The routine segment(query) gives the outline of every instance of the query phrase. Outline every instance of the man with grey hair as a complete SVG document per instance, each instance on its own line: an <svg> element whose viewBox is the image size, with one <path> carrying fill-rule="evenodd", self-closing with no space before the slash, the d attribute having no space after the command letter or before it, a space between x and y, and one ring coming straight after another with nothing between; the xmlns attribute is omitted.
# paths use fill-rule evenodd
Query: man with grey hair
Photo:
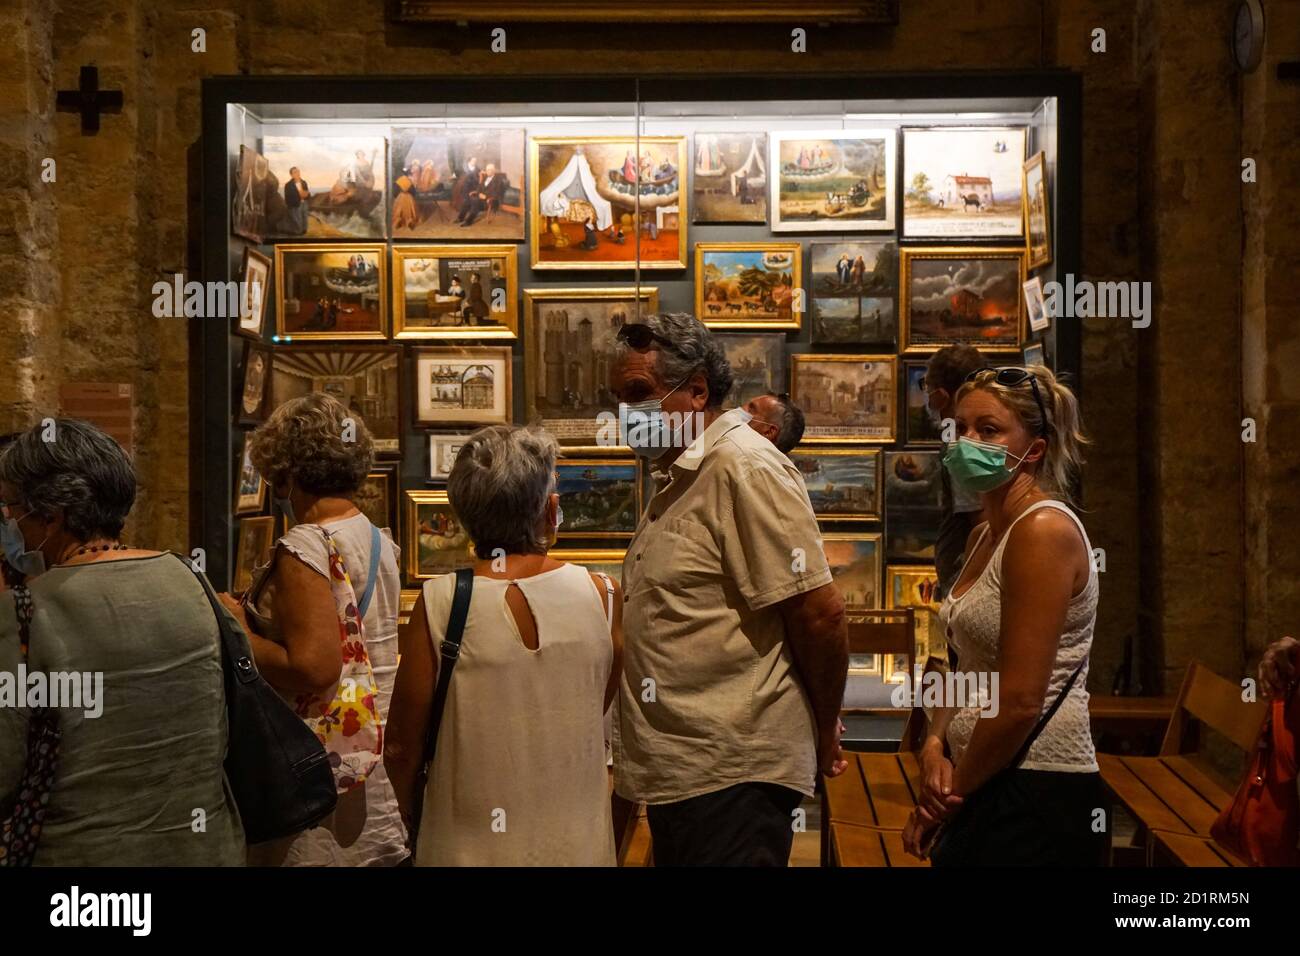
<svg viewBox="0 0 1300 956"><path fill-rule="evenodd" d="M805 428L805 418L803 412L792 400L789 394L769 391L745 403L744 408L751 416L750 427L768 439L784 454L788 455L802 438Z"/></svg>
<svg viewBox="0 0 1300 956"><path fill-rule="evenodd" d="M620 328L611 376L625 441L642 457L656 461L670 478L651 501L627 550L623 571L625 659L615 731L615 787L622 797L647 804L657 865L787 865L793 835L792 815L804 796L811 796L818 769L831 776L843 771L838 719L849 663L843 607L822 550L818 527L796 469L773 445L748 426L744 410L720 410L733 378L722 349L702 323L689 314L657 314Z"/></svg>

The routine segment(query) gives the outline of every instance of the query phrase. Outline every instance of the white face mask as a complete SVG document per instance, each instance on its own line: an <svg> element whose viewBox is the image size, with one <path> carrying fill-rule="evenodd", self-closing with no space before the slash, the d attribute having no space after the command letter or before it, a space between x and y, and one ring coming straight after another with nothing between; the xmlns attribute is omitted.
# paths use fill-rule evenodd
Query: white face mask
<svg viewBox="0 0 1300 956"><path fill-rule="evenodd" d="M664 420L663 401L690 378L686 377L662 397L634 403L622 403L620 407L620 436L625 444L629 446L637 456L651 460L659 460L676 442L677 436Z"/></svg>
<svg viewBox="0 0 1300 956"><path fill-rule="evenodd" d="M36 577L46 570L44 555L39 549L45 542L32 550L27 550L24 536L18 524L18 519L10 518L0 524L0 542L5 558L14 569L28 578Z"/></svg>

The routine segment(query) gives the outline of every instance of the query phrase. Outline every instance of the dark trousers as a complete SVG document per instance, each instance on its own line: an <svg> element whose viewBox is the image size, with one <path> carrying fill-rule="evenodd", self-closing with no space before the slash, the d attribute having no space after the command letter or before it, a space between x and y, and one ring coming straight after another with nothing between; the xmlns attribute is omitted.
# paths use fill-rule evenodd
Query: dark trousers
<svg viewBox="0 0 1300 956"><path fill-rule="evenodd" d="M794 811L802 801L802 794L787 787L769 783L749 782L670 804L648 805L647 810L655 866L787 866L793 839Z"/></svg>

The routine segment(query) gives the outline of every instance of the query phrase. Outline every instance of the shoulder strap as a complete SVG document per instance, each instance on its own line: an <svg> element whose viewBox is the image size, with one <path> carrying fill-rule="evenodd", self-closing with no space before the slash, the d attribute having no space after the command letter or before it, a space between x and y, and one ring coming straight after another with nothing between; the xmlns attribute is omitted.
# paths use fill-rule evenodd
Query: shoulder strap
<svg viewBox="0 0 1300 956"><path fill-rule="evenodd" d="M1045 727L1050 721L1065 699L1082 670L1087 658L1085 658L1076 668L1046 713L1041 716L1038 722L1008 765L1009 768L1016 768L1022 763L1033 743Z"/></svg>
<svg viewBox="0 0 1300 956"><path fill-rule="evenodd" d="M611 632L614 624L614 590L612 582L609 576L603 572L596 572L596 577L600 580L604 587L606 595L606 605L605 609L608 622Z"/></svg>
<svg viewBox="0 0 1300 956"><path fill-rule="evenodd" d="M437 738L448 694L451 677L460 652L473 586L473 569L466 568L456 571L455 591L450 611L447 631L440 645L440 663L438 677L424 749L424 763L426 767L431 765L436 752Z"/></svg>
<svg viewBox="0 0 1300 956"><path fill-rule="evenodd" d="M224 659L240 683L248 683L256 679L258 674L247 640L247 636L237 624L232 625L226 615L222 614L222 606L211 584L205 574L195 568L188 558L174 552L170 552L183 562L199 581L217 621Z"/></svg>
<svg viewBox="0 0 1300 956"><path fill-rule="evenodd" d="M371 549L367 584L358 604L358 617L364 617L374 592L377 578L377 573L380 557L381 543L381 535L379 529L372 523L370 527L371 532L370 541Z"/></svg>

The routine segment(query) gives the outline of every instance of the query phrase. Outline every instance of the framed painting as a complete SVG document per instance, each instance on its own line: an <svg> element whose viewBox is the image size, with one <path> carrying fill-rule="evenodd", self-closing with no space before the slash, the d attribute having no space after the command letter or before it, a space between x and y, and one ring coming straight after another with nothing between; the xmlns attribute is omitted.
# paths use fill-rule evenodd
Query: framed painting
<svg viewBox="0 0 1300 956"><path fill-rule="evenodd" d="M511 245L443 246L403 246L393 247L394 315L394 337L398 339L515 339L518 334L518 309L517 248Z"/></svg>
<svg viewBox="0 0 1300 956"><path fill-rule="evenodd" d="M272 381L274 363L272 349L246 340L244 346L241 367L241 382L238 393L237 423L242 426L258 425L265 421L273 407L269 385Z"/></svg>
<svg viewBox="0 0 1300 956"><path fill-rule="evenodd" d="M475 557L469 536L454 514L445 491L435 490L408 490L404 492L405 517L402 547L405 569L408 579L414 581L424 580L474 565Z"/></svg>
<svg viewBox="0 0 1300 956"><path fill-rule="evenodd" d="M732 242L703 242L695 244L695 314L710 328L746 327L751 328L796 329L801 328L803 307L802 294L796 295L795 290L802 290L802 253L800 243Z"/></svg>
<svg viewBox="0 0 1300 956"><path fill-rule="evenodd" d="M851 128L808 131L771 132L771 179L770 194L771 226L772 232L795 232L893 231L895 227L895 191L896 131L892 129L860 129Z"/></svg>
<svg viewBox="0 0 1300 956"><path fill-rule="evenodd" d="M1052 260L1052 251L1046 177L1045 154L1040 150L1023 164L1023 177L1022 190L1024 206L1025 230L1028 254L1028 268L1033 269L1049 264Z"/></svg>
<svg viewBox="0 0 1300 956"><path fill-rule="evenodd" d="M812 324L810 340L813 344L895 343L897 338L896 305L898 270L897 247L895 241L882 239L847 242L814 242L810 244L810 284L812 303Z"/></svg>
<svg viewBox="0 0 1300 956"><path fill-rule="evenodd" d="M391 235L394 239L524 240L526 132L523 128L426 127L394 127L391 131L390 155Z"/></svg>
<svg viewBox="0 0 1300 956"><path fill-rule="evenodd" d="M727 333L714 333L714 339L721 345L733 372L733 385L722 404L724 410L734 408L770 391L778 393L785 389L785 333Z"/></svg>
<svg viewBox="0 0 1300 956"><path fill-rule="evenodd" d="M231 593L240 594L251 586L254 569L268 563L274 540L274 516L264 516L262 517L247 517L240 519L238 533L234 571L231 586Z"/></svg>
<svg viewBox="0 0 1300 956"><path fill-rule="evenodd" d="M903 351L914 353L934 352L950 344L968 344L989 352L1018 352L1024 335L1021 288L1025 280L1025 254L1023 248L944 248L905 248L901 250L900 308Z"/></svg>
<svg viewBox="0 0 1300 956"><path fill-rule="evenodd" d="M282 204L279 188L279 181L271 171L267 158L246 145L241 144L231 193L234 197L232 204L232 233L256 243L262 243L269 232L268 219L268 208L274 209L277 200Z"/></svg>
<svg viewBox="0 0 1300 956"><path fill-rule="evenodd" d="M903 129L903 238L958 239L1023 238L1024 218L1022 206L1023 170L1026 147L1025 127L932 127Z"/></svg>
<svg viewBox="0 0 1300 956"><path fill-rule="evenodd" d="M626 553L625 549L562 549L552 548L548 553L553 558L558 561L580 565L587 569L589 573L602 572L610 576L614 582L621 584L623 563Z"/></svg>
<svg viewBox="0 0 1300 956"><path fill-rule="evenodd" d="M277 180L283 187L267 205L268 235L275 238L384 239L386 234L385 168L386 137L366 132L358 135L311 136L303 135L268 135L263 138L263 151Z"/></svg>
<svg viewBox="0 0 1300 956"><path fill-rule="evenodd" d="M532 269L614 270L635 268L639 252L641 270L686 268L688 205L685 174L687 159L686 136L588 136L584 137L533 137L529 142L531 261Z"/></svg>
<svg viewBox="0 0 1300 956"><path fill-rule="evenodd" d="M902 362L904 398L903 443L908 446L934 446L942 443L941 425L935 421L928 412L928 394L923 386L929 362L918 360L906 360Z"/></svg>
<svg viewBox="0 0 1300 956"><path fill-rule="evenodd" d="M235 507L234 512L237 516L261 514L265 510L268 490L267 483L254 467L249 456L249 443L245 434L240 460L241 464L235 491Z"/></svg>
<svg viewBox="0 0 1300 956"><path fill-rule="evenodd" d="M612 429L601 430L599 416L603 411L612 414L616 424L618 403L609 387L609 374L617 332L622 325L658 308L658 289L642 285L639 296L634 287L538 289L524 290L526 414L529 422L541 425L563 444L595 446ZM621 447L616 440L602 451Z"/></svg>
<svg viewBox="0 0 1300 956"><path fill-rule="evenodd" d="M877 521L881 518L879 471L881 453L879 449L808 449L796 447L788 455L802 476L817 519L843 521Z"/></svg>
<svg viewBox="0 0 1300 956"><path fill-rule="evenodd" d="M447 481L461 447L470 435L470 431L451 434L429 434L430 480Z"/></svg>
<svg viewBox="0 0 1300 956"><path fill-rule="evenodd" d="M416 385L414 413L415 424L422 427L475 426L510 423L512 414L512 352L509 347L459 346L418 348L414 350Z"/></svg>
<svg viewBox="0 0 1300 956"><path fill-rule="evenodd" d="M387 334L386 248L384 244L278 244L275 248L275 270L277 301L276 329L279 340L352 340L385 339Z"/></svg>
<svg viewBox="0 0 1300 956"><path fill-rule="evenodd" d="M880 608L881 554L881 535L877 532L832 532L823 534L823 550L834 581L842 596L847 614L851 616L854 610L874 610ZM881 663L879 654L851 654L849 660L849 676L880 675Z"/></svg>
<svg viewBox="0 0 1300 956"><path fill-rule="evenodd" d="M767 176L768 138L764 132L699 132L694 135L693 205L694 223L704 224L767 223Z"/></svg>
<svg viewBox="0 0 1300 956"><path fill-rule="evenodd" d="M849 444L877 443L886 444L895 441L897 413L897 357L892 355L853 355L797 354L792 357L790 396L805 413L804 444L844 443Z"/></svg>
<svg viewBox="0 0 1300 956"><path fill-rule="evenodd" d="M642 489L637 459L561 458L556 465L558 478L557 487L564 519L556 536L560 539L587 538L631 538L636 529L641 513Z"/></svg>
<svg viewBox="0 0 1300 956"><path fill-rule="evenodd" d="M885 451L883 461L883 487L886 530L886 553L889 561L906 562L933 561L938 533L943 513L942 504L941 451Z"/></svg>
<svg viewBox="0 0 1300 956"><path fill-rule="evenodd" d="M1042 283L1040 277L1036 276L1022 283L1028 325L1031 332L1037 332L1046 330L1050 324L1045 303Z"/></svg>
<svg viewBox="0 0 1300 956"><path fill-rule="evenodd" d="M397 494L398 480L396 463L376 466L365 478L353 498L354 504L376 528L397 530Z"/></svg>
<svg viewBox="0 0 1300 956"><path fill-rule="evenodd" d="M890 565L885 567L885 604L887 609L913 608L914 612L915 630L915 661L922 667L937 645L942 644L946 651L946 642L937 640L939 602L934 598L939 584L935 568L927 565ZM888 683L901 683L907 671L907 655L884 655L884 680Z"/></svg>
<svg viewBox="0 0 1300 956"><path fill-rule="evenodd" d="M336 346L313 345L290 345L276 348L272 378L272 409L292 398L315 392L332 395L361 417L371 432L377 454L399 456L402 432L400 409L400 350L397 346L375 345Z"/></svg>
<svg viewBox="0 0 1300 956"><path fill-rule="evenodd" d="M272 264L270 259L250 247L245 247L243 257L240 313L235 331L240 335L260 341L262 337L268 301L271 295L270 276Z"/></svg>
<svg viewBox="0 0 1300 956"><path fill-rule="evenodd" d="M1025 366L1046 364L1044 346L1042 342L1033 342L1025 346L1022 353L1022 364Z"/></svg>

